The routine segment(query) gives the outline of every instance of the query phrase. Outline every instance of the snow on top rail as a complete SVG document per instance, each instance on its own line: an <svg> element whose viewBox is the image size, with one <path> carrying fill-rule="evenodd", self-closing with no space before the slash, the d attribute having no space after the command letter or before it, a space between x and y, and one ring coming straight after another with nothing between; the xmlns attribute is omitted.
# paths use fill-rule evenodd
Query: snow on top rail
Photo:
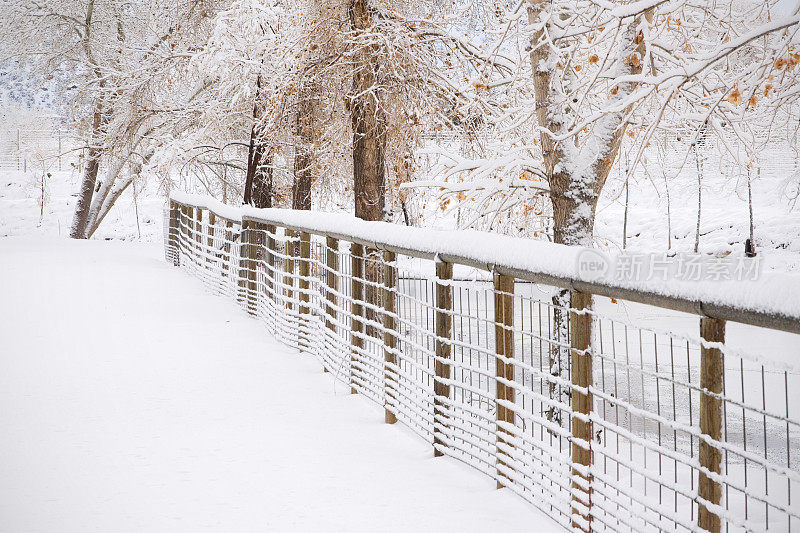
<svg viewBox="0 0 800 533"><path fill-rule="evenodd" d="M403 226L382 222L363 221L347 214L271 208L261 209L248 206L235 207L224 204L210 197L173 191L170 199L184 205L208 209L220 217L237 223L246 220L329 236L409 256L440 260L496 272L529 281L701 315L796 333L800 333L800 276L780 273L764 273L756 280L689 281L677 279L621 280L614 277L612 272L588 277L579 270L579 261L587 255L611 257L596 250L518 238L471 230L438 230Z"/></svg>

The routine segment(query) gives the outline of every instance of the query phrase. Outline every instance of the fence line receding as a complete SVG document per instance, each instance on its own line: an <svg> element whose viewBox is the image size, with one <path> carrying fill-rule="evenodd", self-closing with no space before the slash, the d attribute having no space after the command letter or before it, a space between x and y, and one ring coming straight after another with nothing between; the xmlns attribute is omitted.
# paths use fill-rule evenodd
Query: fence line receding
<svg viewBox="0 0 800 533"><path fill-rule="evenodd" d="M647 299L649 313L661 318L648 328L616 311L627 304L597 300L589 312L590 294L573 290L567 300L553 300L554 289L522 280L501 270L477 276L474 269L407 249L399 250L314 228L284 227L277 221L252 216L232 217L229 210L213 210L172 199L165 219L166 258L202 281L212 291L237 300L249 314L266 323L280 341L318 358L323 368L351 390L383 406L386 423L401 422L432 444L435 454L454 457L495 479L498 486L512 490L568 529L606 531L800 531L800 373L797 369L800 335L768 330L784 340L774 346L797 354L776 353L769 343L756 355L727 347L726 332L755 327L734 325L718 316L693 317L658 308L659 302ZM769 323L769 317L751 316L750 323ZM799 329L783 316L781 329ZM691 322L691 335L679 330ZM552 303L570 300L569 308Z"/></svg>

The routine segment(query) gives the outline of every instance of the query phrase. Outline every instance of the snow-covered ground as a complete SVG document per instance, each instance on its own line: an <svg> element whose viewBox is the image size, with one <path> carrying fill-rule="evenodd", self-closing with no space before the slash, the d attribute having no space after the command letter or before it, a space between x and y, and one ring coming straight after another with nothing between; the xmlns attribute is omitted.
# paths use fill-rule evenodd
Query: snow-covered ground
<svg viewBox="0 0 800 533"><path fill-rule="evenodd" d="M64 162L60 171L52 163L46 168L39 164L30 164L26 171L0 167L0 237L35 234L68 236L80 183L81 174L78 169ZM162 240L162 210L165 202L163 194L159 194L157 183L142 184L137 182L136 196L130 187L125 191L106 217L95 234L95 239L154 242ZM44 207L40 204L44 196Z"/></svg>
<svg viewBox="0 0 800 533"><path fill-rule="evenodd" d="M627 228L627 250L639 252L690 252L694 249L698 204L698 173L693 154L689 148L673 150L661 160L651 157L630 179L628 223ZM797 204L797 188L800 183L800 154L797 147L776 143L760 153L760 160L751 171L755 245L765 270L800 273L800 208ZM749 215L746 162L738 165L728 154L720 155L719 148L707 147L700 157L705 160L702 175L702 208L698 249L701 253L743 255L745 241L749 235ZM616 166L600 197L595 228L596 242L601 248L607 246L613 250L622 248L625 206L625 176Z"/></svg>
<svg viewBox="0 0 800 533"><path fill-rule="evenodd" d="M198 282L164 263L159 245L30 236L0 239L0 475L0 532L164 531L489 531L556 530L549 519L506 490L494 490L494 481L448 458L433 458L432 449L400 425L386 426L380 409L334 382L316 361L278 345L260 323L251 320L234 304L204 292Z"/></svg>

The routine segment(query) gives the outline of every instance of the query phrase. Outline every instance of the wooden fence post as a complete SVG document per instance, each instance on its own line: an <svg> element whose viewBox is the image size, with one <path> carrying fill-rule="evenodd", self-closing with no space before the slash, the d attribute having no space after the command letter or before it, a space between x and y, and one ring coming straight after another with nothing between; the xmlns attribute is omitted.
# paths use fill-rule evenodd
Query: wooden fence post
<svg viewBox="0 0 800 533"><path fill-rule="evenodd" d="M205 210L198 208L196 211L196 223L197 235L196 233L197 241L198 253L202 254L201 261L205 268L209 268L208 267L212 261L209 255L210 246L206 247L205 245L206 239L204 239L205 230L204 227L204 219L206 219ZM211 213L209 209L208 214L210 218ZM205 226L208 227L207 220Z"/></svg>
<svg viewBox="0 0 800 533"><path fill-rule="evenodd" d="M185 235L183 224L183 220L185 216L185 208L182 204L176 203L178 211L178 229L181 240Z"/></svg>
<svg viewBox="0 0 800 533"><path fill-rule="evenodd" d="M286 289L287 303L286 305L289 310L294 310L294 266L295 262L294 258L296 253L295 250L295 241L294 243L295 233L293 230L285 229L284 232L285 237L284 248L285 252L284 267L284 274Z"/></svg>
<svg viewBox="0 0 800 533"><path fill-rule="evenodd" d="M194 208L186 205L186 245L189 253L190 259L193 264L196 264L196 256L194 248L191 244L194 240Z"/></svg>
<svg viewBox="0 0 800 533"><path fill-rule="evenodd" d="M338 253L339 243L337 239L328 236L326 239L326 296L326 326L335 336L336 328L335 320L337 317L337 312L336 308L337 302L338 283L339 259ZM328 368L323 365L324 371L329 372Z"/></svg>
<svg viewBox="0 0 800 533"><path fill-rule="evenodd" d="M276 226L268 223L265 227L266 235L265 261L266 267L266 287L270 297L274 299L276 296L276 281L277 277L275 251L276 253L276 242L274 236L276 232Z"/></svg>
<svg viewBox="0 0 800 533"><path fill-rule="evenodd" d="M195 209L195 219L194 223L195 233L195 239L197 243L198 258L198 262L200 262L200 258L199 255L202 251L202 231L203 209L199 207ZM202 260L205 262L205 259Z"/></svg>
<svg viewBox="0 0 800 533"><path fill-rule="evenodd" d="M300 308L300 314L304 315L309 313L309 306L310 270L310 253L311 249L310 240L310 234L306 232L300 232L299 252L300 258L298 269L299 280L298 285L300 290L299 297L301 303Z"/></svg>
<svg viewBox="0 0 800 533"><path fill-rule="evenodd" d="M186 207L181 204L178 209L178 223L179 237L180 243L185 245L186 241L187 231L184 221L186 220Z"/></svg>
<svg viewBox="0 0 800 533"><path fill-rule="evenodd" d="M251 315L256 316L258 303L258 266L259 252L263 243L262 232L263 228L262 224L254 222L250 222L248 228L249 237L248 242L249 246L248 253L248 310Z"/></svg>
<svg viewBox="0 0 800 533"><path fill-rule="evenodd" d="M185 219L184 229L186 236L187 240L192 238L191 231L193 227L193 219L194 215L192 207L188 206L183 206L183 210Z"/></svg>
<svg viewBox="0 0 800 533"><path fill-rule="evenodd" d="M310 310L309 305L310 297L309 293L310 283L310 255L311 251L310 234L306 232L300 232L298 246L300 259L298 263L298 293L300 302L299 307L299 311L300 315L298 327L298 343L309 342L309 339L304 338L302 326L310 326L310 321L308 315Z"/></svg>
<svg viewBox="0 0 800 533"><path fill-rule="evenodd" d="M724 357L721 349L701 346L700 386L702 390L700 398L700 430L703 435L718 441L722 438L722 401L720 397L711 395L721 395L723 391ZM704 473L699 471L698 490L698 526L707 531L719 533L721 529L721 518L705 506L703 501L716 505L720 505L722 490L720 483L713 480ZM701 467L717 474L721 473L722 450L700 438L699 443L699 459ZM700 321L701 336L704 341L718 343L725 343L725 320L703 317Z"/></svg>
<svg viewBox="0 0 800 533"><path fill-rule="evenodd" d="M514 318L514 277L494 273L494 284L495 341L496 355L496 397L498 401L496 408L497 431L496 435L497 457L497 488L504 488L501 478L511 479L501 470L513 468L511 464L502 458L509 455L501 448L513 446L510 440L502 437L509 432L502 428L502 423L515 424L515 411L504 406L500 402L515 403L515 390L513 386L507 385L504 381L514 381L514 334L513 330Z"/></svg>
<svg viewBox="0 0 800 533"><path fill-rule="evenodd" d="M239 237L239 253L238 264L239 262L237 285L237 302L241 304L246 301L246 283L247 277L246 266L247 268L246 262L248 231L247 232L248 222L242 219Z"/></svg>
<svg viewBox="0 0 800 533"><path fill-rule="evenodd" d="M452 279L453 267L451 263L436 260L436 299L435 322L435 352L434 403L434 456L441 456L445 453L439 448L447 446L441 436L443 429L448 427L446 423L450 393L450 384L444 380L451 379L451 368L447 361L451 358L452 310L452 287L450 283Z"/></svg>
<svg viewBox="0 0 800 533"><path fill-rule="evenodd" d="M351 298L352 302L351 306L352 322L351 328L352 340L352 351L350 367L350 375L351 393L356 395L357 391L355 385L355 364L359 357L364 345L364 325L363 321L364 309L362 304L364 296L364 286L363 282L364 274L364 250L363 245L356 243L351 244L352 273Z"/></svg>
<svg viewBox="0 0 800 533"><path fill-rule="evenodd" d="M256 313L256 275L255 252L255 223L247 220L243 220L240 241L240 274L239 285L243 294L239 297L240 302L246 303L246 307L249 314L254 316Z"/></svg>
<svg viewBox="0 0 800 533"><path fill-rule="evenodd" d="M227 276L230 269L231 271L233 267L232 256L233 234L233 224L231 221L226 219L226 223L224 233L223 248L228 257L224 257L223 268L223 276Z"/></svg>
<svg viewBox="0 0 800 533"><path fill-rule="evenodd" d="M397 321L395 317L396 309L396 291L397 281L396 254L391 251L384 251L383 256L384 265L383 280L384 284L383 293L383 306L384 310L383 319L384 332L383 336L385 365L384 366L384 391L385 423L392 424L397 422L396 414L389 409L389 398L394 390L396 393L397 371L397 357L395 352L397 345ZM394 381L395 385L391 386Z"/></svg>
<svg viewBox="0 0 800 533"><path fill-rule="evenodd" d="M216 230L215 226L216 222L215 214L209 210L208 219L208 233L207 240L208 250L208 254L216 257L215 246L215 238ZM213 262L216 260L209 257L209 262Z"/></svg>
<svg viewBox="0 0 800 533"><path fill-rule="evenodd" d="M174 201L170 200L169 217L168 242L170 253L170 258L174 266L180 266L179 231L180 233L180 211L178 205Z"/></svg>
<svg viewBox="0 0 800 533"><path fill-rule="evenodd" d="M572 528L591 532L591 518L592 478L589 472L592 462L591 444L593 439L592 423L588 419L593 407L593 396L587 389L593 385L592 356L590 349L592 321L592 315L588 313L592 306L592 294L573 291L570 294L571 379L573 385L572 396L572 435L573 439L571 448L572 458Z"/></svg>
<svg viewBox="0 0 800 533"><path fill-rule="evenodd" d="M254 248L253 243L253 239L254 233L252 229L253 223L248 220L242 220L242 232L239 238L239 287L240 291L239 302L246 304L248 314L255 315L255 307L252 300L255 295L255 270L251 260Z"/></svg>

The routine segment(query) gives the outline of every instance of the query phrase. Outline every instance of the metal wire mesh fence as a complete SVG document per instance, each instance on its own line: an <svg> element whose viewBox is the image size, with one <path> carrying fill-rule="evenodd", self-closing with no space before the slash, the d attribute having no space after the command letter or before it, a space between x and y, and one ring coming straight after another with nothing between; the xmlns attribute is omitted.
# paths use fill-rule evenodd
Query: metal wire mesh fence
<svg viewBox="0 0 800 533"><path fill-rule="evenodd" d="M38 172L44 170L58 170L81 167L83 163L83 155L80 142L70 131L55 129L0 129L0 169Z"/></svg>
<svg viewBox="0 0 800 533"><path fill-rule="evenodd" d="M432 444L435 454L453 457L497 480L497 485L514 491L568 529L606 531L678 530L683 531L789 531L800 528L800 509L796 495L800 485L800 386L800 374L791 360L800 352L799 336L783 333L796 353L782 359L736 350L725 343L726 320L711 317L698 318L681 317L694 325L692 334L675 327L646 327L574 290L571 295L497 271L483 272L420 254L307 228L283 227L273 221L250 217L228 218L222 213L173 200L165 216L166 259L201 280L211 291L236 300L284 343L318 358L325 370L350 389L384 407L386 423L401 422Z"/></svg>

